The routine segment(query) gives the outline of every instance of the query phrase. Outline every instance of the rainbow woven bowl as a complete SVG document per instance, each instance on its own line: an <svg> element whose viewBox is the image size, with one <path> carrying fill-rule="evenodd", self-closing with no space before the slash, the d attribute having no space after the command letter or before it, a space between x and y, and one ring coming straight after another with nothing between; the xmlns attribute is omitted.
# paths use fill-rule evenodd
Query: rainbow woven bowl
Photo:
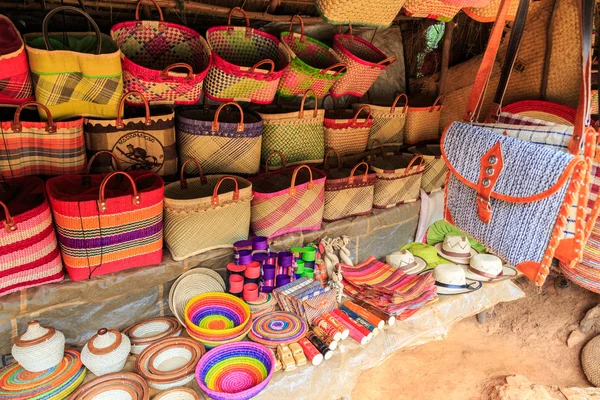
<svg viewBox="0 0 600 400"><path fill-rule="evenodd" d="M267 385L272 377L275 361L273 354L268 348L257 343L243 342L239 343L226 344L208 352L199 362L196 369L196 379L200 387L210 397L216 400L246 400L258 395Z"/></svg>
<svg viewBox="0 0 600 400"><path fill-rule="evenodd" d="M248 334L251 317L249 306L242 300L230 294L213 292L199 295L191 299L186 306L184 314L186 327L188 332L191 337L203 343L206 347L211 348L223 344L242 340Z"/></svg>

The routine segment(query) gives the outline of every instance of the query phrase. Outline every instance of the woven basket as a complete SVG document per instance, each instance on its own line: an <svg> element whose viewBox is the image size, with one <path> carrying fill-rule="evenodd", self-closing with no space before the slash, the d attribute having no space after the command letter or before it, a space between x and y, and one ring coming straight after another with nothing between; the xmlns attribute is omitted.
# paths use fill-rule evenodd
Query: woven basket
<svg viewBox="0 0 600 400"><path fill-rule="evenodd" d="M201 389L211 398L217 400L246 400L257 396L268 384L273 374L275 362L274 356L268 348L256 343L243 342L220 346L220 347L207 353L199 362L195 373L197 382Z"/></svg>
<svg viewBox="0 0 600 400"><path fill-rule="evenodd" d="M403 153L397 154L387 155L382 151L382 158L371 157L370 164L372 169L376 174L377 178L374 191L374 208L390 208L400 204L415 202L420 196L421 183L424 170L424 163L423 156ZM419 164L415 163L420 160Z"/></svg>
<svg viewBox="0 0 600 400"><path fill-rule="evenodd" d="M404 140L404 144L412 145L424 141L435 140L439 140L440 136L440 120L445 96L441 94L434 102L432 106L426 107L417 107L409 106L406 120Z"/></svg>
<svg viewBox="0 0 600 400"><path fill-rule="evenodd" d="M63 280L64 276L61 259L49 204L45 194L44 182L39 177L22 177L0 184L0 250L0 296L21 290L30 287Z"/></svg>
<svg viewBox="0 0 600 400"><path fill-rule="evenodd" d="M153 398L153 400L200 400L199 395L193 390L189 388L175 388L160 393Z"/></svg>
<svg viewBox="0 0 600 400"><path fill-rule="evenodd" d="M64 358L65 342L65 337L63 333L51 327L42 327L37 320L29 321L26 332L16 338L11 350L11 354L18 363L22 367L29 372L38 373L51 369L60 365Z"/></svg>
<svg viewBox="0 0 600 400"><path fill-rule="evenodd" d="M125 365L128 356L131 350L131 344L129 338L125 335L118 331L102 328L90 339L82 349L81 356L83 364L95 375L100 376L121 371Z"/></svg>
<svg viewBox="0 0 600 400"><path fill-rule="evenodd" d="M504 113L517 114L523 116L556 124L573 126L575 121L576 111L575 109L567 106L551 102L538 100L524 100L507 105L501 108Z"/></svg>
<svg viewBox="0 0 600 400"><path fill-rule="evenodd" d="M184 316L185 308L191 299L200 294L214 292L224 292L226 287L222 277L216 272L207 268L194 268L179 277L172 286L169 295L169 308L182 325L186 325Z"/></svg>
<svg viewBox="0 0 600 400"><path fill-rule="evenodd" d="M251 28L247 14L239 7L235 7L229 12L228 26L218 26L209 28L206 35L209 44L212 50L212 64L207 75L205 85L205 93L210 99L221 102L232 101L244 101L261 104L268 104L272 102L276 94L280 79L290 62L290 56L277 38L262 31ZM232 14L237 11L241 12L246 20L246 27L235 27L231 25ZM267 65L268 69L260 68Z"/></svg>
<svg viewBox="0 0 600 400"><path fill-rule="evenodd" d="M373 203L374 187L376 180L376 175L373 173L369 174L369 165L365 162L361 162L357 164L352 168L343 168L339 154L334 150L329 150L325 158L324 170L326 174L327 178L325 182L325 204L323 220L327 222L339 220L343 218L371 214ZM337 156L338 166L330 171L327 162L327 156L332 153ZM359 176L355 176L358 168L365 166L365 172Z"/></svg>
<svg viewBox="0 0 600 400"><path fill-rule="evenodd" d="M477 7L479 8L488 6L490 2L490 0L442 0L443 3L459 7L460 8L473 8Z"/></svg>
<svg viewBox="0 0 600 400"><path fill-rule="evenodd" d="M337 34L334 36L333 47L340 59L342 63L346 64L348 69L345 75L337 81L331 88L330 93L335 99L345 95L352 95L360 98L366 93L381 74L386 69L398 59L395 56L387 57L382 51L366 40L354 35L350 26L349 34Z"/></svg>
<svg viewBox="0 0 600 400"><path fill-rule="evenodd" d="M295 108L277 105L269 106L264 106L256 110L263 120L263 132L261 156L261 163L266 163L268 157L274 150L278 150L283 154L288 165L296 165L306 163L318 163L323 160L324 150L324 132L323 123L325 115L325 110L318 110L316 100L314 111L304 111L306 98L314 91L308 89L304 95L299 111ZM278 167L282 165L281 159L271 158L268 165L272 167Z"/></svg>
<svg viewBox="0 0 600 400"><path fill-rule="evenodd" d="M370 106L366 105L355 111L351 110L328 110L325 112L324 127L325 150L334 150L341 156L352 155L363 152L367 149L367 145L371 128L373 124L373 120L371 114ZM365 109L368 114L363 118L358 118Z"/></svg>
<svg viewBox="0 0 600 400"><path fill-rule="evenodd" d="M71 400L94 400L98 399L123 400L149 400L149 389L147 384L143 378L136 374L129 372L120 372L102 376L92 380L79 387L69 398Z"/></svg>
<svg viewBox="0 0 600 400"><path fill-rule="evenodd" d="M140 6L147 0L139 0L136 10L136 20L117 23L111 30L111 36L118 44L122 53L123 79L126 92L135 91L142 92L148 101L153 104L168 104L189 105L196 104L200 99L204 79L211 63L211 55L209 46L199 33L185 26L169 22L165 22L160 8L154 0L150 0L159 12L160 21L140 21ZM143 99L137 96L129 103L143 105ZM173 69L185 69L186 73L174 72Z"/></svg>
<svg viewBox="0 0 600 400"><path fill-rule="evenodd" d="M346 65L341 62L335 51L323 43L304 34L304 24L302 18L297 15L292 17L289 32L282 32L280 36L283 45L291 58L290 65L284 72L279 85L277 93L282 97L302 96L309 89L313 90L313 98L321 98L325 96L333 84L344 75L347 69ZM301 28L299 36L292 31L293 19L299 19Z"/></svg>
<svg viewBox="0 0 600 400"><path fill-rule="evenodd" d="M250 225L250 202L252 198L252 184L245 179L233 176L219 175L203 175L200 165L196 162L201 176L197 178L184 179L183 174L186 165L193 160L189 159L182 165L181 174L181 181L172 183L165 186L165 217L164 236L166 244L170 251L174 260L179 261L197 254L214 249L231 247L234 242L247 239Z"/></svg>
<svg viewBox="0 0 600 400"><path fill-rule="evenodd" d="M370 130L367 147L371 148L375 140L383 145L402 146L404 139L404 131L408 109L408 97L404 94L398 94L390 106L383 106L368 104L373 120L373 124ZM395 108L401 98L405 99L405 105L400 108ZM367 104L355 103L352 108L356 110Z"/></svg>
<svg viewBox="0 0 600 400"><path fill-rule="evenodd" d="M428 18L438 20L438 21L449 22L453 19L460 10L462 6L454 4L456 3L438 0L406 0L404 5L403 12L407 15L416 18Z"/></svg>
<svg viewBox="0 0 600 400"><path fill-rule="evenodd" d="M268 172L249 179L253 185L253 195L251 217L251 229L256 236L266 236L270 238L291 232L307 230L317 230L321 227L324 208L324 184L326 178L324 172L306 165L296 167L286 168L273 172Z"/></svg>
<svg viewBox="0 0 600 400"><path fill-rule="evenodd" d="M222 104L216 109L201 107L188 107L177 112L177 140L181 159L194 159L199 162L205 174L217 174L221 173L250 175L259 172L260 162L263 124L261 117L253 112L244 112L238 103L230 102ZM220 112L228 105L234 105L240 112ZM191 174L194 166L189 166L184 172Z"/></svg>
<svg viewBox="0 0 600 400"><path fill-rule="evenodd" d="M462 9L468 16L477 21L486 23L489 22L495 22L499 8L502 0L490 0L488 5L482 6L475 6ZM511 1L506 19L508 21L513 21L516 15L517 9L520 1Z"/></svg>
<svg viewBox="0 0 600 400"><path fill-rule="evenodd" d="M424 160L424 170L421 184L421 188L428 194L439 191L442 189L445 183L447 171L447 167L442 157L440 147L439 145L425 145L423 146L417 146L409 148L408 151L414 154L422 155Z"/></svg>
<svg viewBox="0 0 600 400"><path fill-rule="evenodd" d="M600 336L596 336L587 343L583 349L581 355L581 362L583 370L588 380L596 387L600 387L600 365L597 360L600 359Z"/></svg>
<svg viewBox="0 0 600 400"><path fill-rule="evenodd" d="M35 100L33 93L33 85L27 57L23 40L20 33L10 19L4 15L0 15L0 30L3 35L3 41L0 45L0 104L20 104L26 102Z"/></svg>
<svg viewBox="0 0 600 400"><path fill-rule="evenodd" d="M319 13L327 23L335 25L344 25L351 24L369 26L381 28L386 28L390 26L404 4L404 0L315 0L315 5Z"/></svg>
<svg viewBox="0 0 600 400"><path fill-rule="evenodd" d="M176 318L170 317L156 317L139 322L132 325L123 330L123 334L130 338L131 346L131 353L135 355L139 354L147 347L152 344L165 339L179 336L182 331L182 327Z"/></svg>

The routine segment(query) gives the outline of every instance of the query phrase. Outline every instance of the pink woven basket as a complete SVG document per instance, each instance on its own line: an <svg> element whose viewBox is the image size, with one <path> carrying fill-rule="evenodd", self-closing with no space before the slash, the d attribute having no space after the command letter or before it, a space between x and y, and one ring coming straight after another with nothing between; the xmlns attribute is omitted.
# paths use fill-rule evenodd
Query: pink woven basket
<svg viewBox="0 0 600 400"><path fill-rule="evenodd" d="M367 92L383 71L385 70L398 59L394 56L388 57L380 50L371 43L359 37L353 35L351 24L349 34L338 34L334 36L333 47L340 59L342 63L346 64L348 69L344 76L334 83L330 91L331 95L336 98L346 95L361 97Z"/></svg>

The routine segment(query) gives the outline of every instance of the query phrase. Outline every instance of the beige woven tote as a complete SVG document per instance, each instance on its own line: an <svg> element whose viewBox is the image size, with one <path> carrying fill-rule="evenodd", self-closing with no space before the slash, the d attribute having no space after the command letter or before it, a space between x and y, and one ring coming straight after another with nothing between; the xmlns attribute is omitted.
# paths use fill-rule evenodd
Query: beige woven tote
<svg viewBox="0 0 600 400"><path fill-rule="evenodd" d="M284 154L288 166L309 163L319 163L323 161L324 149L324 132L323 123L325 115L325 110L318 110L316 100L314 111L304 111L305 102L309 95L315 96L314 90L307 90L303 97L299 111L293 107L277 105L269 105L254 109L263 118L263 132L261 156L261 163L265 163L268 155L277 150ZM270 158L269 167L280 167L282 164L279 158Z"/></svg>
<svg viewBox="0 0 600 400"><path fill-rule="evenodd" d="M325 21L332 25L345 24L352 24L383 28L389 27L404 4L404 0L315 0L315 5Z"/></svg>
<svg viewBox="0 0 600 400"><path fill-rule="evenodd" d="M353 216L367 215L371 213L373 205L374 187L376 180L376 175L373 173L369 173L369 165L365 162L360 162L351 169L342 167L341 160L339 154L333 150L330 150L325 157L324 170L326 174L325 189L325 205L323 221L330 222ZM327 157L331 154L337 155L338 167L330 170L327 161ZM365 171L359 175L357 171L359 167L364 167Z"/></svg>
<svg viewBox="0 0 600 400"><path fill-rule="evenodd" d="M181 170L181 181L165 185L164 214L164 238L174 260L178 261L203 252L215 249L232 247L234 242L247 239L249 233L252 193L252 184L247 180L239 177L223 175L204 175L199 163L195 160L189 159L183 163ZM199 171L199 178L184 179L184 172L186 165L191 162L195 163Z"/></svg>
<svg viewBox="0 0 600 400"><path fill-rule="evenodd" d="M325 112L324 127L325 151L332 149L338 152L342 156L352 155L363 152L367 149L367 145L370 130L373 124L370 107L366 105L361 107L355 112L352 110L328 110ZM359 118L360 114L367 109L369 113L363 118Z"/></svg>
<svg viewBox="0 0 600 400"><path fill-rule="evenodd" d="M428 194L442 190L446 180L447 167L441 155L440 145L426 145L424 146L417 146L409 148L408 151L414 154L422 155L424 160L424 170L421 184L421 188Z"/></svg>
<svg viewBox="0 0 600 400"><path fill-rule="evenodd" d="M404 94L398 94L390 107L368 104L363 104L357 103L353 104L353 108L357 110L366 105L370 107L371 113L373 120L373 124L370 130L367 147L371 148L374 141L377 141L382 144L386 145L401 146L404 140L404 131L408 109L408 97ZM396 108L399 101L402 97L405 101L405 106Z"/></svg>
<svg viewBox="0 0 600 400"><path fill-rule="evenodd" d="M375 185L373 206L380 209L389 208L401 204L414 202L419 199L420 195L421 182L424 169L424 163L423 156L403 153L397 154L387 155L382 152L382 157L375 158L371 157L370 164L371 168L376 174L377 179Z"/></svg>
<svg viewBox="0 0 600 400"><path fill-rule="evenodd" d="M435 140L440 138L440 121L443 104L445 96L441 94L434 102L432 106L426 107L415 107L409 106L406 118L406 122L404 140L404 144L410 145L429 140Z"/></svg>

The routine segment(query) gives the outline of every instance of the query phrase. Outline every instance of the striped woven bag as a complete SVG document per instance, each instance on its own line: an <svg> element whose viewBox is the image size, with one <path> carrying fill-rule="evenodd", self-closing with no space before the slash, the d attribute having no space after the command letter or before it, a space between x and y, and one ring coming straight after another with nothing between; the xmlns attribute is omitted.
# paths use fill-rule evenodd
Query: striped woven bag
<svg viewBox="0 0 600 400"><path fill-rule="evenodd" d="M444 186L448 169L442 157L440 147L439 145L435 144L429 145L416 146L408 148L408 151L414 154L418 154L423 156L424 164L424 170L421 184L421 188L428 194L442 190L443 186Z"/></svg>
<svg viewBox="0 0 600 400"><path fill-rule="evenodd" d="M249 175L256 174L260 168L263 121L259 115L253 112L244 112L236 102L229 102L220 105L216 110L206 107L186 107L177 112L177 142L181 159L194 159L200 162L204 172L208 174L218 173L241 174ZM233 112L223 109L229 105L235 106L240 113ZM185 173L192 173L193 167L189 166Z"/></svg>
<svg viewBox="0 0 600 400"><path fill-rule="evenodd" d="M0 231L0 296L30 287L60 281L64 278L63 270L50 209L45 193L44 182L38 177L25 177L7 181L0 185L0 217L3 227Z"/></svg>
<svg viewBox="0 0 600 400"><path fill-rule="evenodd" d="M48 108L39 103L33 102L27 102L17 108L11 107L0 107L0 175L5 179L34 175L42 175L51 176L81 173L85 171L86 165L85 139L83 129L83 117L74 117L58 122L54 121L52 114ZM24 108L29 106L36 106L44 111L48 118L46 122L40 122L39 112Z"/></svg>
<svg viewBox="0 0 600 400"><path fill-rule="evenodd" d="M283 74L290 62L290 56L277 38L265 32L250 27L250 22L246 13L239 6L230 10L227 26L218 26L209 28L206 34L207 40L212 50L212 63L206 78L204 90L207 96L212 100L221 102L232 101L245 101L260 104L270 104L273 100ZM246 23L246 27L235 27L231 25L231 17L235 11L242 13Z"/></svg>
<svg viewBox="0 0 600 400"><path fill-rule="evenodd" d="M305 103L308 97L315 92L309 89L303 96L299 111L294 107L277 105L263 106L256 109L263 121L263 131L261 157L261 163L266 163L267 157L275 150L279 150L284 156L288 166L306 163L318 163L323 160L324 150L324 130L323 123L325 114L325 110L318 110L318 104L315 100L314 111L305 111ZM277 158L270 158L269 167L281 167L281 163Z"/></svg>
<svg viewBox="0 0 600 400"><path fill-rule="evenodd" d="M0 35L3 39L0 45L0 104L21 104L35 99L33 93L33 88L28 61L23 40L19 32L9 18L0 14Z"/></svg>
<svg viewBox="0 0 600 400"><path fill-rule="evenodd" d="M324 171L327 177L325 184L325 204L323 220L329 222L339 220L344 218L370 214L373 208L374 188L377 176L373 173L369 173L369 165L365 162L361 162L357 164L352 168L343 168L339 154L334 150L329 150L325 158L324 165ZM326 159L330 153L336 155L338 164L336 168L330 170ZM361 167L365 167L365 172L358 176L356 171Z"/></svg>
<svg viewBox="0 0 600 400"><path fill-rule="evenodd" d="M46 186L56 224L64 264L72 280L77 281L127 269L158 264L162 261L163 233L163 206L164 184L161 178L155 173L145 171L119 172L102 175L69 175L52 178L47 181Z"/></svg>
<svg viewBox="0 0 600 400"><path fill-rule="evenodd" d="M332 149L339 153L340 157L364 152L367 148L370 130L373 124L370 107L366 105L361 107L355 112L352 110L328 110L325 112L324 127L325 151ZM366 111L366 116L359 118L364 111Z"/></svg>
<svg viewBox="0 0 600 400"><path fill-rule="evenodd" d="M43 104L49 108L53 117L57 119L77 115L115 118L123 90L121 59L121 53L116 42L107 35L102 34L94 21L86 12L74 7L63 6L52 9L43 20L43 33L31 33L24 36L28 56L34 84L36 101ZM89 21L95 32L81 33L48 33L49 22L55 14L64 10L81 14ZM40 109L41 116L45 118L45 113Z"/></svg>
<svg viewBox="0 0 600 400"><path fill-rule="evenodd" d="M250 202L252 198L252 184L245 179L239 177L223 175L204 175L199 163L195 160L189 159L182 164L180 181L165 185L164 216L165 220L164 237L167 246L171 252L174 260L178 261L203 252L219 248L230 248L234 242L248 238L250 222ZM183 173L186 166L190 162L195 163L199 173L199 177L185 179Z"/></svg>
<svg viewBox="0 0 600 400"><path fill-rule="evenodd" d="M390 106L382 106L378 105L357 103L353 104L353 108L357 110L365 105L369 106L373 120L373 124L370 130L367 147L370 149L375 141L385 145L394 146L401 146L404 141L404 131L408 109L408 97L404 94L398 94ZM402 107L396 108L400 99L404 99L406 104ZM370 92L367 92L368 96L370 100Z"/></svg>
<svg viewBox="0 0 600 400"><path fill-rule="evenodd" d="M290 65L284 72L279 85L277 93L283 97L301 96L308 90L312 89L314 98L321 98L325 96L333 84L344 75L347 69L346 65L341 62L335 51L323 43L304 34L304 23L300 16L296 15L291 18L289 32L282 32L280 36L283 45L291 57ZM299 36L292 31L293 19L298 19L301 27Z"/></svg>
<svg viewBox="0 0 600 400"><path fill-rule="evenodd" d="M369 164L371 168L376 174L376 181L374 191L374 198L373 207L381 209L394 207L398 205L417 201L420 197L421 182L424 170L424 163L423 156L404 153L394 154L385 154L381 147L381 157L376 157L372 153Z"/></svg>
<svg viewBox="0 0 600 400"><path fill-rule="evenodd" d="M324 172L306 165L302 165L297 167L285 168L277 171L264 173L249 179L253 186L253 199L251 205L251 231L258 236L276 237L289 232L316 230L320 229L322 222L324 207L324 186L326 177ZM277 152L282 158L281 153Z"/></svg>

